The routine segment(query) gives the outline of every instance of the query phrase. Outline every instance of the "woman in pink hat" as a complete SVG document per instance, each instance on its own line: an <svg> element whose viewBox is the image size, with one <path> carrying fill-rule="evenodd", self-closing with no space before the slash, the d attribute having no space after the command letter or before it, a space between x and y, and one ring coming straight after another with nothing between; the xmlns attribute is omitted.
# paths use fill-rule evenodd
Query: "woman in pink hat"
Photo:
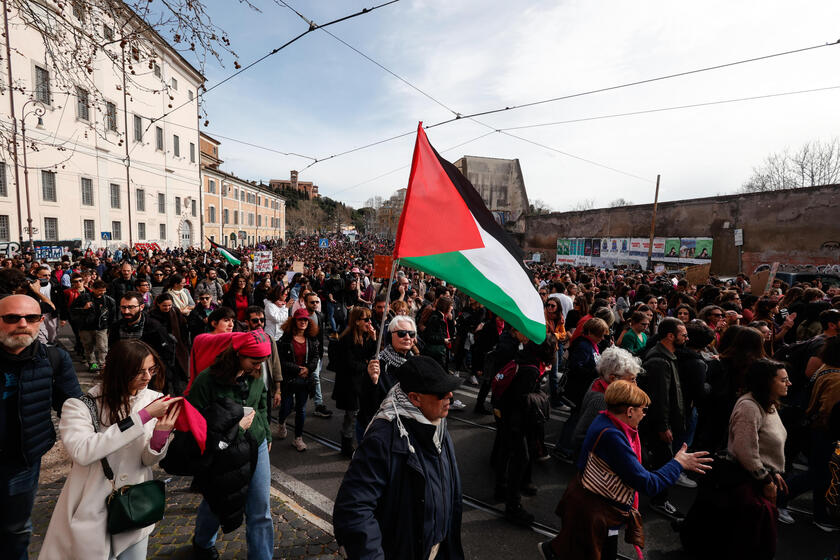
<svg viewBox="0 0 840 560"><path fill-rule="evenodd" d="M309 311L300 307L282 327L282 335L278 344L278 352L284 377L282 385L282 399L279 414L281 425L278 435L281 439L287 436L285 421L294 408L295 419L293 447L302 452L306 450L306 445L302 440L305 418L305 405L310 392L314 392L314 372L318 365L319 358L318 325L310 319Z"/></svg>

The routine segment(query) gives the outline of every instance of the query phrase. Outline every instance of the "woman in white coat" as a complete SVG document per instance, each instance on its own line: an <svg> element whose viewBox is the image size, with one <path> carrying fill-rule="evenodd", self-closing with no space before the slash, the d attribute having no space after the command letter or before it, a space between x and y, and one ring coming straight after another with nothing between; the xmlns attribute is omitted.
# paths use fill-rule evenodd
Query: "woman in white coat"
<svg viewBox="0 0 840 560"><path fill-rule="evenodd" d="M181 408L180 398L165 400L157 389L163 384L164 374L161 360L151 347L138 340L122 340L110 349L100 383L88 392L97 404L101 426L98 434L94 429L89 408L80 399L68 399L63 406L59 427L63 443L72 460L72 467L55 507L39 557L43 559L128 560L145 559L149 534L154 530L154 525L113 535L107 533L106 499L112 490L112 484L105 476L100 460L105 456L114 474L114 483L117 488L154 479L151 467L165 455L173 427Z"/></svg>

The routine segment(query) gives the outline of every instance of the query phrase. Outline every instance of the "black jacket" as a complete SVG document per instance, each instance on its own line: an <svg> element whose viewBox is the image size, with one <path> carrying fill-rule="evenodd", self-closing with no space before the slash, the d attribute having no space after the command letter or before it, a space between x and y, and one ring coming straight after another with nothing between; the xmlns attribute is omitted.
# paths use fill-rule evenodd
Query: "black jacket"
<svg viewBox="0 0 840 560"><path fill-rule="evenodd" d="M257 443L249 432L241 429L238 425L244 414L243 407L228 398L220 398L216 403L201 411L207 422L207 446L199 467L195 476L195 483L205 498L211 510L219 519L223 532L227 533L236 529L242 524L250 481L256 468L258 448Z"/></svg>
<svg viewBox="0 0 840 560"><path fill-rule="evenodd" d="M148 316L144 316L143 332L139 339L153 348L160 356L167 367L174 367L175 361L175 344L163 326L156 320ZM124 319L112 324L108 330L108 338L109 348L113 347L120 339L120 326L124 324Z"/></svg>
<svg viewBox="0 0 840 560"><path fill-rule="evenodd" d="M189 340L192 341L200 334L204 334L210 331L210 326L207 320L207 315L202 307L198 305L189 313L186 319L189 333Z"/></svg>
<svg viewBox="0 0 840 560"><path fill-rule="evenodd" d="M437 453L431 440L434 427L401 418L408 434L402 438L396 422L378 419L373 422L355 453L337 495L333 512L333 523L336 539L345 549L350 559L427 560L432 546L438 542L437 534L443 532L436 560L459 560L464 558L460 534L462 513L461 483L451 436L445 431L441 453Z"/></svg>
<svg viewBox="0 0 840 560"><path fill-rule="evenodd" d="M306 341L306 347L305 366L308 370L308 375L305 377L300 377L301 366L297 365L294 354L293 343L293 336L290 331L284 333L277 343L277 347L281 368L284 373L283 385L290 386L299 386L303 385L310 386L314 389L314 378L313 373L317 367L319 359L319 351L317 339L314 337L305 337Z"/></svg>
<svg viewBox="0 0 840 560"><path fill-rule="evenodd" d="M90 291L85 291L78 296L73 302L70 308L70 317L76 325L79 330L97 330L106 329L117 320L117 306L114 299L106 294L99 299L95 298ZM87 309L83 307L90 302L94 305Z"/></svg>
<svg viewBox="0 0 840 560"><path fill-rule="evenodd" d="M56 437L50 409L60 412L66 398L79 398L82 394L69 354L61 348L48 348L37 341L14 357L0 351L0 366L6 375L15 373L18 377L17 412L18 423L13 427L19 429L19 434L6 433L7 441L0 442L0 448L9 447L0 451L0 465L23 466L33 466L55 443Z"/></svg>
<svg viewBox="0 0 840 560"><path fill-rule="evenodd" d="M643 429L649 433L655 432L660 433L671 430L676 433L684 432L686 425L684 398L679 376L676 356L659 343L645 356L644 367L646 372L642 379L642 387L649 394L651 401L648 413L644 420Z"/></svg>
<svg viewBox="0 0 840 560"><path fill-rule="evenodd" d="M361 390L361 384L363 377L367 377L367 362L373 358L376 344L373 339L366 339L362 345L354 345L352 332L348 334L337 341L332 342L336 347L330 354L331 358L335 357L335 364L330 361L330 368L336 372L334 387L332 397L336 402L336 407L342 410L359 410L359 394Z"/></svg>

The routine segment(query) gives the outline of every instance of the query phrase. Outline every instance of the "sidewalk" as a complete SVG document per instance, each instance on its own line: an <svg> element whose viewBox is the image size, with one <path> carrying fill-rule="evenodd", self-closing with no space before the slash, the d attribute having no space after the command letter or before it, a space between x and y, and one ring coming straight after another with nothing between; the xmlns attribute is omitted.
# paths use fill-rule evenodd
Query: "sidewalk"
<svg viewBox="0 0 840 560"><path fill-rule="evenodd" d="M170 476L160 469L155 469L155 477L163 480L170 479L167 485L167 505L164 519L157 524L149 540L148 558L165 559L192 559L191 541L194 529L195 513L201 500L201 495L189 492L191 477ZM295 512L291 506L273 494L271 500L275 532L275 549L274 558L291 559L330 559L341 558L333 536ZM70 468L70 461L60 440L43 458L38 492L32 515L33 533L29 551L30 558L37 558L52 512ZM240 528L229 534L220 535L217 541L217 548L222 558L229 559L246 558L245 523ZM95 382L94 375L86 372L71 350L82 391L87 391ZM60 341L65 348L72 348L72 340L60 335Z"/></svg>

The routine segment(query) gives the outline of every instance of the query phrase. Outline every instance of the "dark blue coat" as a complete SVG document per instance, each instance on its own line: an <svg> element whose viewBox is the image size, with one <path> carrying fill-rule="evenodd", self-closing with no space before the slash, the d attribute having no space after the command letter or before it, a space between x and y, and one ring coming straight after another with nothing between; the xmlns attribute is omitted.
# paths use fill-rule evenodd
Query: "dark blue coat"
<svg viewBox="0 0 840 560"><path fill-rule="evenodd" d="M33 359L22 366L19 375L19 397L18 401L21 432L21 448L24 464L30 466L38 462L43 454L52 448L56 440L56 436L51 416L50 408L60 412L66 398L79 398L82 394L70 356L66 351L58 348L51 348L53 366L47 352L47 347L36 341ZM7 461L13 458L3 458Z"/></svg>
<svg viewBox="0 0 840 560"><path fill-rule="evenodd" d="M443 560L462 560L464 556L460 536L462 511L460 479L452 440L446 431L441 453L441 464L449 464L449 472L442 477L439 468L428 459L428 454L419 449L420 444L412 435L412 452L405 437L401 437L397 423L378 418L372 423L355 453L338 493L333 513L334 532L338 543L343 546L351 560L427 560L434 544L434 520L425 514L428 501L438 507L433 489L444 483L449 485L451 503L447 504L450 522L436 558Z"/></svg>

